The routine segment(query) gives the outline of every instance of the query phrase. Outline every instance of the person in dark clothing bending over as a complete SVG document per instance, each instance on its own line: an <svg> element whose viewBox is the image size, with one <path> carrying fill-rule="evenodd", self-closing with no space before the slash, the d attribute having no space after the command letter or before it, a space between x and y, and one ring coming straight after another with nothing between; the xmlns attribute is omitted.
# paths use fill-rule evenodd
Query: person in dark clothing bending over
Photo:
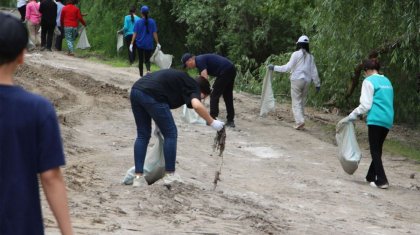
<svg viewBox="0 0 420 235"><path fill-rule="evenodd" d="M133 85L130 96L131 104L137 128L137 136L134 147L135 171L136 176L133 181L133 187L140 187L147 186L146 179L142 177L147 148L151 135L152 118L164 137L164 145L163 150L165 161L166 174L162 180L165 186L170 187L174 181L181 181L180 177L175 174L175 169L177 142L177 129L170 109L175 109L185 104L188 108L192 108L213 128L218 131L223 128L224 123L212 118L200 100L203 99L210 94L210 85L207 79L200 76L194 80L187 73L173 69L165 69L150 73L141 78Z"/></svg>
<svg viewBox="0 0 420 235"><path fill-rule="evenodd" d="M231 127L235 127L234 118L235 114L233 100L233 94L234 82L236 75L236 69L233 63L226 58L215 54L204 54L195 56L189 53L185 53L181 60L185 68L197 68L201 76L207 79L211 76L217 77L213 85L210 97L210 114L213 118L217 118L219 114L219 100L222 95L226 106L227 116L227 121L226 126Z"/></svg>
<svg viewBox="0 0 420 235"><path fill-rule="evenodd" d="M57 4L52 0L45 0L40 3L40 5L39 12L42 14L41 19L41 50L43 50L47 49L48 51L52 51L52 43L56 24L57 14Z"/></svg>

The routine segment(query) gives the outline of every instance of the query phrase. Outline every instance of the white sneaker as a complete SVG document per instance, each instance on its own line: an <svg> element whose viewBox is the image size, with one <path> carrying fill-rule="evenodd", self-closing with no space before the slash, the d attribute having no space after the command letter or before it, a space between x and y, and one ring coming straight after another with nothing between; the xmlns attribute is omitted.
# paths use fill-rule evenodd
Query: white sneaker
<svg viewBox="0 0 420 235"><path fill-rule="evenodd" d="M144 177L142 176L135 176L135 178L133 180L133 187L140 187L147 186L148 184Z"/></svg>
<svg viewBox="0 0 420 235"><path fill-rule="evenodd" d="M300 123L295 126L293 127L297 130L303 130L304 128L305 123Z"/></svg>
<svg viewBox="0 0 420 235"><path fill-rule="evenodd" d="M174 173L166 173L164 177L163 176L162 180L165 186L169 186L169 187L175 182L182 182L182 180L180 176L178 174Z"/></svg>
<svg viewBox="0 0 420 235"><path fill-rule="evenodd" d="M374 182L370 182L370 186L377 188L384 189L386 189L390 186L388 185L390 184L386 183L382 185L378 185Z"/></svg>

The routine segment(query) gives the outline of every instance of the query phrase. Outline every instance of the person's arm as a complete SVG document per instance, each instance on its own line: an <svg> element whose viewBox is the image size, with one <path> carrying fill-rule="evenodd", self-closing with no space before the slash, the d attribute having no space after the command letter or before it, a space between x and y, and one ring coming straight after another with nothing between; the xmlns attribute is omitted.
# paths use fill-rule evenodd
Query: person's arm
<svg viewBox="0 0 420 235"><path fill-rule="evenodd" d="M65 184L62 176L60 168L57 167L46 171L40 174L41 183L47 200L52 211L56 219L62 235L72 235L73 233L70 218L69 210L67 202L67 196Z"/></svg>
<svg viewBox="0 0 420 235"><path fill-rule="evenodd" d="M297 52L294 52L291 57L288 63L284 65L280 66L274 66L274 71L281 72L290 72L293 67L297 62Z"/></svg>
<svg viewBox="0 0 420 235"><path fill-rule="evenodd" d="M313 81L315 85L315 87L318 87L319 88L321 84L320 81L319 76L316 65L314 59L314 58L315 57L311 56L312 57L311 70L311 76Z"/></svg>
<svg viewBox="0 0 420 235"><path fill-rule="evenodd" d="M371 108L373 101L374 89L372 83L366 80L364 80L362 86L361 94L360 99L360 105L352 111L352 112L349 116L350 119L355 120L357 116L365 113L369 111Z"/></svg>
<svg viewBox="0 0 420 235"><path fill-rule="evenodd" d="M60 14L60 23L63 30L64 28L64 17L66 12L64 8L65 7L63 7Z"/></svg>
<svg viewBox="0 0 420 235"><path fill-rule="evenodd" d="M159 43L158 36L157 32L155 32L154 31L153 36L157 45L161 45Z"/></svg>
<svg viewBox="0 0 420 235"><path fill-rule="evenodd" d="M30 18L31 13L31 9L30 4L27 4L26 7L26 12L25 16L26 20L29 20Z"/></svg>
<svg viewBox="0 0 420 235"><path fill-rule="evenodd" d="M82 24L83 25L86 27L86 24L84 20L82 15L81 14L80 10L78 10L78 18L79 20Z"/></svg>
<svg viewBox="0 0 420 235"><path fill-rule="evenodd" d="M207 69L205 69L201 71L200 74L200 75L208 80L209 79L209 75L208 74Z"/></svg>

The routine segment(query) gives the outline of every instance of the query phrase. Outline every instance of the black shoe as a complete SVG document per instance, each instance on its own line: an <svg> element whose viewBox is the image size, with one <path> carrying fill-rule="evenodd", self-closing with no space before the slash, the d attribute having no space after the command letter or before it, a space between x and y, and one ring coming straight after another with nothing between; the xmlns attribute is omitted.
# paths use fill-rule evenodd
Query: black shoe
<svg viewBox="0 0 420 235"><path fill-rule="evenodd" d="M224 125L227 127L235 128L236 127L234 121L229 121Z"/></svg>

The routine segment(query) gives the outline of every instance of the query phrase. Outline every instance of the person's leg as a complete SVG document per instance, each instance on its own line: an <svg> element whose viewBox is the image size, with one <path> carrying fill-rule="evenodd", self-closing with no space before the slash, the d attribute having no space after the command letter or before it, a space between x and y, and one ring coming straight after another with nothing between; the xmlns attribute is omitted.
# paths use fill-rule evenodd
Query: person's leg
<svg viewBox="0 0 420 235"><path fill-rule="evenodd" d="M140 48L137 48L139 60L139 72L141 77L143 77L143 64L144 54L144 50Z"/></svg>
<svg viewBox="0 0 420 235"><path fill-rule="evenodd" d="M46 41L47 39L46 48L49 50L51 50L53 41L54 31L55 27L54 25L50 25L47 30L47 36Z"/></svg>
<svg viewBox="0 0 420 235"><path fill-rule="evenodd" d="M300 105L301 105L300 108L302 115L303 121L304 123L304 119L305 111L304 113L305 106L307 102L307 99L309 88L311 84L311 82L305 81L304 81L302 89L302 101Z"/></svg>
<svg viewBox="0 0 420 235"><path fill-rule="evenodd" d="M389 130L386 128L380 126L370 125L368 127L368 135L369 139L370 151L372 158L372 162L374 170L375 175L376 177L375 184L379 186L386 184L388 184L388 182L383 166L382 159L382 152L383 144L387 135Z"/></svg>
<svg viewBox="0 0 420 235"><path fill-rule="evenodd" d="M144 97L143 96L142 92L136 89L131 90L130 98L132 110L134 116L137 129L137 137L135 141L134 148L135 173L139 174L143 174L144 161L146 156L147 148L151 135L151 118L144 107L142 101Z"/></svg>
<svg viewBox="0 0 420 235"><path fill-rule="evenodd" d="M36 30L35 26L32 22L28 21L27 20L27 25L29 33L29 37L32 42L34 45L35 47L36 45L36 35L35 30Z"/></svg>
<svg viewBox="0 0 420 235"><path fill-rule="evenodd" d="M26 5L23 6L18 8L18 10L21 16L21 21L23 22L25 21L26 13Z"/></svg>
<svg viewBox="0 0 420 235"><path fill-rule="evenodd" d="M41 27L41 46L43 49L46 48L47 44L47 31L48 31L46 26L44 25L42 26Z"/></svg>
<svg viewBox="0 0 420 235"><path fill-rule="evenodd" d="M65 38L66 40L68 49L68 53L71 53L73 49L73 45L71 39L72 41L72 28L70 27L64 27Z"/></svg>
<svg viewBox="0 0 420 235"><path fill-rule="evenodd" d="M40 24L36 24L35 26L34 24L35 30L35 44L36 46L40 46L41 41L41 37L39 36L41 36L39 32L41 27Z"/></svg>
<svg viewBox="0 0 420 235"><path fill-rule="evenodd" d="M217 77L213 85L211 94L210 95L210 115L215 119L218 117L219 113L219 109L218 104L219 106L219 100L222 95L223 94L227 83L226 84L226 79L223 79L223 77Z"/></svg>
<svg viewBox="0 0 420 235"><path fill-rule="evenodd" d="M128 54L128 58L131 65L134 62L133 57L133 53L135 53L134 44L133 47L133 52L131 52L129 48L131 43L132 37L134 35L128 35L124 37L125 45L126 43Z"/></svg>
<svg viewBox="0 0 420 235"><path fill-rule="evenodd" d="M64 31L63 27L59 26L61 27L58 27L59 31L60 31L60 35L57 35L56 37L55 48L59 51L63 50L62 49L62 42L64 35Z"/></svg>
<svg viewBox="0 0 420 235"><path fill-rule="evenodd" d="M302 125L300 124L304 123L304 119L302 111L302 107L303 99L302 101L303 88L305 84L305 82L302 78L298 80L291 80L291 91L292 105L292 109L296 125Z"/></svg>
<svg viewBox="0 0 420 235"><path fill-rule="evenodd" d="M235 112L234 108L233 95L234 83L236 75L236 71L234 67L233 69L226 74L223 79L226 79L227 82L223 93L223 98L225 103L227 114L227 122L233 127L235 126L234 123Z"/></svg>
<svg viewBox="0 0 420 235"><path fill-rule="evenodd" d="M154 50L145 50L145 63L147 71L147 73L150 73L151 71L151 64L150 59L152 55L153 51Z"/></svg>

